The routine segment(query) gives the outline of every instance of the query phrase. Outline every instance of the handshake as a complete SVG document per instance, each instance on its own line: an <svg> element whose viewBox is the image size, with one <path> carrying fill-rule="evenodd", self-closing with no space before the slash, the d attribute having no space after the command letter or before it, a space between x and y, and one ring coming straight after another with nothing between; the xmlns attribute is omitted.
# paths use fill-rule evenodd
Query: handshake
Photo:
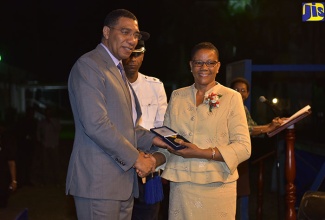
<svg viewBox="0 0 325 220"><path fill-rule="evenodd" d="M138 157L134 165L134 167L139 177L145 177L151 173L155 172L156 167L161 165L165 163L166 162L166 158L163 154L158 152L154 154L154 156L151 154L147 154L143 152L140 152ZM170 146L164 142L161 138L157 136L153 138L153 144L161 148L167 148Z"/></svg>
<svg viewBox="0 0 325 220"><path fill-rule="evenodd" d="M156 165L156 160L151 154L147 154L143 152L141 152L140 151L139 156L134 165L134 167L139 177L145 177L151 173L152 173L155 171Z"/></svg>

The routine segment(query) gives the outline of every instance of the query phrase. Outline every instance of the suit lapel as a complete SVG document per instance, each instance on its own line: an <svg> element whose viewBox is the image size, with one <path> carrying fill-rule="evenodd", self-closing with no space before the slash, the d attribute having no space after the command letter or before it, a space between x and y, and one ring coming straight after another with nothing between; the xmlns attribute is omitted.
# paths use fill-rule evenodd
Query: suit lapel
<svg viewBox="0 0 325 220"><path fill-rule="evenodd" d="M99 44L96 48L101 56L102 56L103 60L107 63L106 67L109 73L111 73L116 79L120 85L120 87L123 91L124 95L127 100L128 104L128 107L130 111L131 117L132 115L132 103L129 89L128 89L123 80L120 72L116 65L114 63L112 59L109 55L107 51L103 48L103 46Z"/></svg>
<svg viewBox="0 0 325 220"><path fill-rule="evenodd" d="M107 67L107 69L115 76L118 81L120 85L123 90L124 94L126 97L129 103L130 102L131 102L130 90L129 89L125 84L123 79L119 70L112 61L113 64L111 66L108 62Z"/></svg>

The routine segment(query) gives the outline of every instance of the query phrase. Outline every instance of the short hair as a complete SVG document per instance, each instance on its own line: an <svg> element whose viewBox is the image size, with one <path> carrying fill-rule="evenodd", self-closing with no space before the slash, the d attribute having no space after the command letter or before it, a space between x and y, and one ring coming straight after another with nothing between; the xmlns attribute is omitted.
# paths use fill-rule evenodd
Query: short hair
<svg viewBox="0 0 325 220"><path fill-rule="evenodd" d="M208 42L202 42L200 43L199 43L192 48L191 55L191 60L192 60L197 51L203 49L208 49L213 50L217 53L216 54L219 61L219 52L218 50L212 43Z"/></svg>
<svg viewBox="0 0 325 220"><path fill-rule="evenodd" d="M250 91L250 87L249 83L245 78L241 77L236 77L238 78L234 78L231 82L230 86L233 90L236 83L242 83L246 84L247 89L248 93Z"/></svg>
<svg viewBox="0 0 325 220"><path fill-rule="evenodd" d="M116 9L107 14L107 15L104 21L104 26L115 26L118 22L118 20L122 17L124 17L132 19L137 21L137 19L135 15L131 12L125 9Z"/></svg>

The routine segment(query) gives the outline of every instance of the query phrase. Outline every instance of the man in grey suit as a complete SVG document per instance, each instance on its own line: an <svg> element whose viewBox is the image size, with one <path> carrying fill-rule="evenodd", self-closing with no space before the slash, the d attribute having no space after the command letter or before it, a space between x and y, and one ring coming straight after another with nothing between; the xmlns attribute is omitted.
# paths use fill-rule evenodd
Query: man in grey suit
<svg viewBox="0 0 325 220"><path fill-rule="evenodd" d="M145 176L154 171L156 165L162 164L165 159L161 154L149 154L152 145L163 147L168 146L159 138L137 124L142 113L136 95L128 83L123 79L125 74L120 61L129 57L140 39L147 32L140 32L137 19L132 13L124 9L118 9L109 13L104 21L102 41L96 48L80 57L72 68L68 82L69 96L75 123L75 137L66 180L66 194L73 195L75 203L78 219L131 219L133 199L138 196L137 174L141 177Z"/></svg>

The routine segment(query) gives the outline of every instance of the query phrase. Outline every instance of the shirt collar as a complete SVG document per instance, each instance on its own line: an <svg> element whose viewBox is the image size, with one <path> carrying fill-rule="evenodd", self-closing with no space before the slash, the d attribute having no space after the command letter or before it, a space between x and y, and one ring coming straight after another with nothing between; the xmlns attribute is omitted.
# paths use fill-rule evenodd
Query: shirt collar
<svg viewBox="0 0 325 220"><path fill-rule="evenodd" d="M116 66L120 63L121 63L118 59L117 60L113 54L112 56L112 54L106 46L102 43L101 44L108 53L110 57L111 57L113 61Z"/></svg>

